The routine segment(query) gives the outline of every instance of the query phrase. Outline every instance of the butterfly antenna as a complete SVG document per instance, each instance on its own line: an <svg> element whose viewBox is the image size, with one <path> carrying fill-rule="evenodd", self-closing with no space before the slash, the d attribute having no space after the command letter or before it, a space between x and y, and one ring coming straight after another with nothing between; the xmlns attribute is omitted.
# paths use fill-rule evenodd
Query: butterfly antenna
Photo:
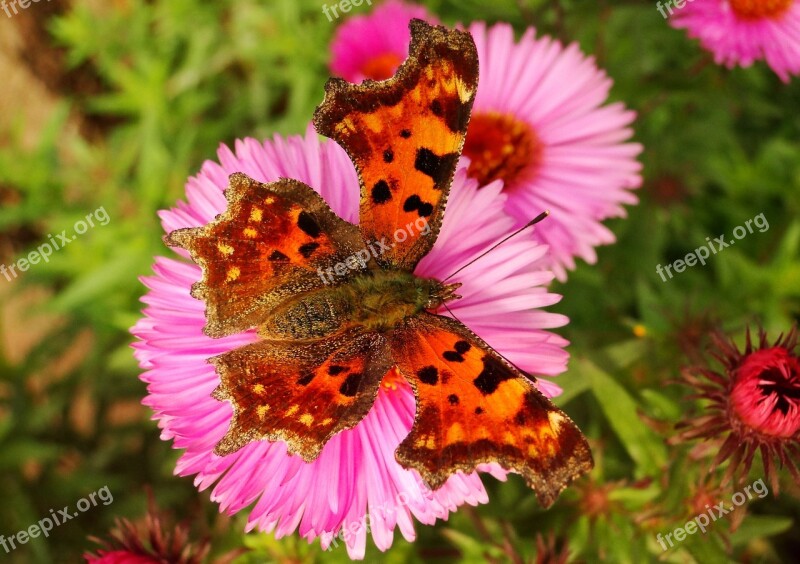
<svg viewBox="0 0 800 564"><path fill-rule="evenodd" d="M492 346L492 351L499 356L506 362L515 369L524 375L532 381L535 382L538 380L535 377L520 368L514 363ZM449 307L446 302L443 302L442 305L452 317L454 319L460 323L465 327L467 327L452 311Z"/></svg>
<svg viewBox="0 0 800 564"><path fill-rule="evenodd" d="M469 266L485 256L499 246L520 233L545 219L550 214L549 210L546 210L540 214L523 226L501 240L472 260L458 269L441 282L445 282Z"/></svg>

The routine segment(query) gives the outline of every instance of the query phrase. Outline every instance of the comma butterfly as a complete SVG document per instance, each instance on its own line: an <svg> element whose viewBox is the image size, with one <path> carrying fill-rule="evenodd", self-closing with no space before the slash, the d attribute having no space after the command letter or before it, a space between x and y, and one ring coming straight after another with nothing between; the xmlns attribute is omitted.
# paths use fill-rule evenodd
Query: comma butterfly
<svg viewBox="0 0 800 564"><path fill-rule="evenodd" d="M203 270L202 280L193 286L191 295L206 302L206 335L217 338L258 327L259 341L210 359L222 380L213 397L232 403L234 414L228 431L214 451L225 456L256 440L286 441L289 452L313 462L332 435L357 425L372 407L383 378L395 368L413 387L418 407L413 427L395 453L403 467L416 469L434 490L456 471L472 472L479 464L493 462L522 475L544 506L549 506L568 483L593 467L588 442L574 423L537 390L533 378L518 370L460 322L432 312L453 298L458 285L414 276L415 265L430 251L438 234L454 172L462 149L478 80L477 50L470 34L413 20L410 55L391 80L354 85L333 77L327 82L325 98L313 117L317 131L337 141L349 154L361 177L360 226L341 220L312 188L289 178L264 185L240 173L230 175L226 211L204 227L175 230L164 238L168 245L186 249ZM367 243L386 239L400 228L423 221L427 225L379 253L362 253ZM328 282L317 273L344 263L348 266Z"/></svg>

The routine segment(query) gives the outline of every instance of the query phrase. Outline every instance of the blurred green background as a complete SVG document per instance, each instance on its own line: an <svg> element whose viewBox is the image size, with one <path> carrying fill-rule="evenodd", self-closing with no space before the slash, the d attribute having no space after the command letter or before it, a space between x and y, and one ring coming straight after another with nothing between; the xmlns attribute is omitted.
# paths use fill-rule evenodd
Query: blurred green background
<svg viewBox="0 0 800 564"><path fill-rule="evenodd" d="M0 276L0 533L9 536L106 485L115 496L112 505L100 505L0 559L15 562L77 562L90 534L104 535L116 517L141 518L146 510L146 485L169 516L190 526L193 538L210 538L214 558L246 545L249 550L237 562L346 562L343 548L327 553L295 536L277 542L269 535L243 535L245 512L227 519L187 480L171 476L178 453L162 440L148 410L139 404L146 391L131 353L129 329L138 319L143 288L136 278L149 272L153 256L166 254L156 213L182 197L184 182L223 144L245 136L302 133L323 93L330 39L336 27L322 14L322 0L79 0L36 3L12 18L0 16L0 264L10 264L102 205L111 219L10 282ZM730 71L716 66L708 54L665 22L652 3L563 0L433 0L423 3L447 24L477 20L512 22L519 33L529 25L569 42L576 41L616 80L611 96L639 112L635 139L644 144L645 183L628 219L609 222L619 243L600 249L598 265L583 265L554 289L565 297L553 310L569 315L572 322L559 332L572 341L570 370L557 380L566 389L559 401L591 438L597 463L594 472L564 493L553 509L543 512L520 478L504 484L485 478L492 502L475 509L466 507L436 527L417 526L419 541L409 545L397 533L393 549L384 555L369 543L367 562L555 562L569 550L569 561L664 562L789 562L800 550L798 488L783 474L781 495L751 502L740 528L731 534L729 518L664 554L654 539L693 518L707 462L689 459L689 447L666 445L675 423L694 408L685 388L671 384L683 366L701 361L710 328L720 325L741 343L746 324L761 322L774 336L792 326L800 307L800 80L784 86L764 64ZM703 266L691 268L666 283L656 274L656 265L670 262L760 213L768 220L770 230L750 235ZM764 475L758 461L747 484ZM714 499L729 499L731 490L721 490Z"/></svg>

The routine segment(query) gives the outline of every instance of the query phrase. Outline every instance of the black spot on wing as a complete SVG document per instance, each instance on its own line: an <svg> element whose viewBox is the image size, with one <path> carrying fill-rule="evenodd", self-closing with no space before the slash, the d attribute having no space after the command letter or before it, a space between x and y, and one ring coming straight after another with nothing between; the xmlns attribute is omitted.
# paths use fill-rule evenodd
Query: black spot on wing
<svg viewBox="0 0 800 564"><path fill-rule="evenodd" d="M314 242L310 242L300 246L298 250L303 257L307 259L313 254L316 249L320 247L319 243Z"/></svg>
<svg viewBox="0 0 800 564"><path fill-rule="evenodd" d="M388 184L385 180L380 180L374 184L371 195L372 199L375 204L384 204L392 199L392 194L390 188Z"/></svg>
<svg viewBox="0 0 800 564"><path fill-rule="evenodd" d="M401 129L400 135L401 137L406 139L411 137L411 131L407 129L403 129L402 131Z"/></svg>
<svg viewBox="0 0 800 564"><path fill-rule="evenodd" d="M483 395L489 395L495 392L502 381L514 378L515 374L506 366L499 361L489 355L483 357L483 363L484 367L480 374L473 381L474 384Z"/></svg>
<svg viewBox="0 0 800 564"><path fill-rule="evenodd" d="M339 391L342 394L349 397L353 397L357 394L362 378L362 373L350 373L340 387Z"/></svg>
<svg viewBox="0 0 800 564"><path fill-rule="evenodd" d="M274 250L272 254L268 257L268 260L273 262L278 261L288 261L289 259L290 258L283 253L277 250Z"/></svg>
<svg viewBox="0 0 800 564"><path fill-rule="evenodd" d="M459 397L455 394L451 394L448 396L448 400L451 405L455 405L459 404Z"/></svg>
<svg viewBox="0 0 800 564"><path fill-rule="evenodd" d="M321 228L314 217L306 211L301 211L298 217L297 224L300 229L311 237L315 238L319 236L321 232Z"/></svg>
<svg viewBox="0 0 800 564"><path fill-rule="evenodd" d="M458 97L453 97L440 100L434 100L431 105L431 111L436 115L442 118L450 131L454 133L462 133L466 132L470 113ZM434 107L434 103L437 103L438 109Z"/></svg>
<svg viewBox="0 0 800 564"><path fill-rule="evenodd" d="M461 354L456 351L445 351L443 354L443 358L451 362L464 362L464 358Z"/></svg>
<svg viewBox="0 0 800 564"><path fill-rule="evenodd" d="M461 340L454 343L454 350L445 351L442 356L447 360L453 362L464 362L464 358L463 355L471 349L471 345L467 341Z"/></svg>
<svg viewBox="0 0 800 564"><path fill-rule="evenodd" d="M442 156L437 155L428 148L422 147L417 150L415 161L415 169L431 177L434 182L434 187L438 189L444 188L444 184L448 181L458 159L458 153L448 153Z"/></svg>
<svg viewBox="0 0 800 564"><path fill-rule="evenodd" d="M346 367L337 365L330 365L328 368L328 374L332 376L335 376L347 370Z"/></svg>
<svg viewBox="0 0 800 564"><path fill-rule="evenodd" d="M485 411L480 407L476 407L474 411L475 414L478 415L482 414Z"/></svg>
<svg viewBox="0 0 800 564"><path fill-rule="evenodd" d="M438 381L438 370L433 366L427 366L417 371L417 375L421 382L430 385L436 385Z"/></svg>
<svg viewBox="0 0 800 564"><path fill-rule="evenodd" d="M415 194L408 197L404 203L403 207L404 211L409 212L416 211L420 217L429 217L433 212L433 205L427 202L423 202L418 195Z"/></svg>
<svg viewBox="0 0 800 564"><path fill-rule="evenodd" d="M389 163L393 162L394 158L394 154L391 148L387 148L383 153L383 156L384 162Z"/></svg>
<svg viewBox="0 0 800 564"><path fill-rule="evenodd" d="M312 372L308 372L308 373L301 375L301 377L297 380L297 384L304 386L308 385L314 378L316 373Z"/></svg>

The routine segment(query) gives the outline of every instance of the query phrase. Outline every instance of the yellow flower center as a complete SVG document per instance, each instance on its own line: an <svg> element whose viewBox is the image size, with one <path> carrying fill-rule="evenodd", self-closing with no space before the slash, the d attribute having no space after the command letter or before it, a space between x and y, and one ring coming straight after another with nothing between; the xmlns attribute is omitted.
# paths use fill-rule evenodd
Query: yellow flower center
<svg viewBox="0 0 800 564"><path fill-rule="evenodd" d="M482 186L496 179L502 179L507 186L523 172L538 167L542 160L543 145L529 125L509 115L496 112L473 113L469 126L463 151L464 155L470 158L471 162L468 172L469 176L478 180Z"/></svg>
<svg viewBox="0 0 800 564"><path fill-rule="evenodd" d="M377 80L384 80L392 77L402 61L401 57L394 53L390 53L381 54L369 60L362 66L361 71L366 78Z"/></svg>
<svg viewBox="0 0 800 564"><path fill-rule="evenodd" d="M767 18L778 19L790 8L793 0L729 0L732 9L741 19L753 20Z"/></svg>

